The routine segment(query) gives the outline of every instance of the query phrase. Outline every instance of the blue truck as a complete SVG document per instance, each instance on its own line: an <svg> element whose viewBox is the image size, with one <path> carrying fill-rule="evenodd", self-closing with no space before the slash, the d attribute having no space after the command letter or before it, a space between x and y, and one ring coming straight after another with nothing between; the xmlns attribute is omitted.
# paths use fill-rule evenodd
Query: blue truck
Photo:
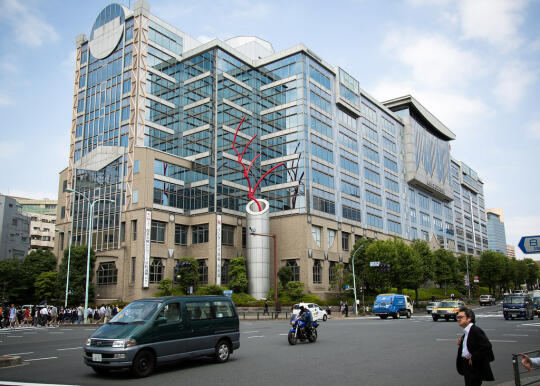
<svg viewBox="0 0 540 386"><path fill-rule="evenodd" d="M409 296L400 294L380 294L376 297L373 308L373 313L378 316L382 319L385 319L391 316L395 319L399 318L401 316L405 316L408 318L410 318L413 312L413 306Z"/></svg>
<svg viewBox="0 0 540 386"><path fill-rule="evenodd" d="M506 320L511 319L517 318L532 319L534 318L534 307L532 298L527 294L505 294L503 302L503 315Z"/></svg>

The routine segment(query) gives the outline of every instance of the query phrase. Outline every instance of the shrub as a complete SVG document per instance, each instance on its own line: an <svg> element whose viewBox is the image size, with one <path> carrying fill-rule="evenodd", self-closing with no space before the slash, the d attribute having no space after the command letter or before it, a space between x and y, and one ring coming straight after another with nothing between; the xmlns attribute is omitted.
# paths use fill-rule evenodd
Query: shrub
<svg viewBox="0 0 540 386"><path fill-rule="evenodd" d="M223 295L223 290L227 290L225 289L227 288L216 285L212 284L212 285L203 286L199 287L198 288L196 292L197 295Z"/></svg>

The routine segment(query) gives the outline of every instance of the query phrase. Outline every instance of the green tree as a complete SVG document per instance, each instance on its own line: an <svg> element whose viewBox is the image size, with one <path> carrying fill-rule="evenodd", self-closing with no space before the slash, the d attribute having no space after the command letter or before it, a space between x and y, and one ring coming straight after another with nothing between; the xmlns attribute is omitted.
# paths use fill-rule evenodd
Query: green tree
<svg viewBox="0 0 540 386"><path fill-rule="evenodd" d="M344 289L345 285L350 283L352 280L352 273L345 269L344 263L337 263L332 268L332 279L330 282L330 289L336 291L338 300L344 300L345 296L344 295Z"/></svg>
<svg viewBox="0 0 540 386"><path fill-rule="evenodd" d="M300 301L304 293L304 283L303 283L299 281L291 281L287 283L287 292L292 301Z"/></svg>
<svg viewBox="0 0 540 386"><path fill-rule="evenodd" d="M88 247L84 245L71 246L69 286L70 293L68 297L68 305L75 305L84 304L86 287L86 277L87 259ZM65 249L63 258L58 271L58 282L57 286L61 291L61 298L65 296L67 265L68 263L68 249ZM89 302L93 302L95 294L95 288L92 280L94 275L96 257L95 252L91 247L90 252L90 259L89 282L88 296Z"/></svg>
<svg viewBox="0 0 540 386"><path fill-rule="evenodd" d="M434 276L433 269L433 255L431 249L426 241L417 239L411 245L411 249L418 255L419 261L419 265L421 269L421 275L411 288L415 289L415 302L418 303L418 288L422 285L428 280L432 280Z"/></svg>
<svg viewBox="0 0 540 386"><path fill-rule="evenodd" d="M525 283L528 277L529 272L527 262L524 260L516 260L515 263L516 270L515 271L515 280L514 284L515 288L521 288L521 285Z"/></svg>
<svg viewBox="0 0 540 386"><path fill-rule="evenodd" d="M540 277L540 268L533 259L529 258L525 258L524 261L526 262L528 269L527 277L526 278L526 282L529 288L530 289L531 289L537 284Z"/></svg>
<svg viewBox="0 0 540 386"><path fill-rule="evenodd" d="M14 258L4 259L0 260L0 292L1 300L7 303L25 304L24 298L26 291L25 284L21 279L24 275L24 271L22 268L22 259Z"/></svg>
<svg viewBox="0 0 540 386"><path fill-rule="evenodd" d="M488 286L490 293L492 293L496 287L496 285L502 283L504 279L506 257L500 253L488 250L481 253L478 269L479 278L481 283Z"/></svg>
<svg viewBox="0 0 540 386"><path fill-rule="evenodd" d="M36 299L43 300L43 299L50 300L59 296L57 289L58 272L54 271L40 273L36 279L33 286L35 289L35 295Z"/></svg>
<svg viewBox="0 0 540 386"><path fill-rule="evenodd" d="M184 257L184 258L179 259L178 269L175 273L177 276L177 281L180 287L185 293L189 293L189 288L193 286L193 290L196 291L197 284L199 277L198 269L199 265L197 260L193 258Z"/></svg>
<svg viewBox="0 0 540 386"><path fill-rule="evenodd" d="M242 257L238 257L230 260L230 271L229 288L236 293L246 293L248 289L247 271L246 268L245 259Z"/></svg>
<svg viewBox="0 0 540 386"><path fill-rule="evenodd" d="M287 283L293 279L293 272L291 267L287 266L282 266L278 271L278 277L280 282L284 289L286 287Z"/></svg>
<svg viewBox="0 0 540 386"><path fill-rule="evenodd" d="M198 287L197 292L198 295L222 295L223 297L223 290L226 290L226 288L218 285L212 284L211 285L203 286Z"/></svg>
<svg viewBox="0 0 540 386"><path fill-rule="evenodd" d="M417 288L423 283L423 273L422 261L417 251L400 239L394 239L394 245L397 255L391 275L393 281L397 289L397 293L402 293L404 288L408 288L412 289Z"/></svg>
<svg viewBox="0 0 540 386"><path fill-rule="evenodd" d="M392 270L397 260L397 252L393 240L388 240L384 241L378 240L371 243L366 250L366 254L367 264L372 261L376 261L382 263L387 263L391 265ZM365 282L368 287L379 293L383 292L391 286L391 277L389 273L382 272L376 268L365 269Z"/></svg>
<svg viewBox="0 0 540 386"><path fill-rule="evenodd" d="M169 296L172 295L172 280L169 278L164 278L166 279L162 279L158 284L158 287L157 287L159 291L155 294L155 297L165 296Z"/></svg>
<svg viewBox="0 0 540 386"><path fill-rule="evenodd" d="M446 296L446 291L448 284L452 285L457 283L458 277L458 268L456 259L453 254L449 251L442 248L433 253L434 279L437 284L442 288L444 284Z"/></svg>
<svg viewBox="0 0 540 386"><path fill-rule="evenodd" d="M365 292L371 292L371 288L368 282L365 281L366 277L369 273L370 267L369 262L370 262L369 258L366 253L367 249L375 240L364 238L359 238L355 243L350 255L350 260L352 265L352 260L354 255L354 263L356 279L357 292L361 286ZM352 273L350 278L346 278L345 284L352 284Z"/></svg>

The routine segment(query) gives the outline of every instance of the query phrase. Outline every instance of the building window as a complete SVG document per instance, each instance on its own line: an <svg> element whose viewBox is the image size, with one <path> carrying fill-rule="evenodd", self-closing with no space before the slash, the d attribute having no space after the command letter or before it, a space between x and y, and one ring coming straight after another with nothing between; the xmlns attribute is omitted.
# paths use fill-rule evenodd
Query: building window
<svg viewBox="0 0 540 386"><path fill-rule="evenodd" d="M125 242L125 230L126 224L125 222L121 222L120 227L120 242Z"/></svg>
<svg viewBox="0 0 540 386"><path fill-rule="evenodd" d="M420 212L420 215L421 225L426 227L430 227L430 218L428 214Z"/></svg>
<svg viewBox="0 0 540 386"><path fill-rule="evenodd" d="M67 188L67 180L63 180L62 185L62 192L66 192Z"/></svg>
<svg viewBox="0 0 540 386"><path fill-rule="evenodd" d="M292 281L300 281L300 268L297 263L296 260L287 260L286 265L287 266L291 268L293 273Z"/></svg>
<svg viewBox="0 0 540 386"><path fill-rule="evenodd" d="M198 225L192 226L192 244L195 244L204 243L208 242L209 236L209 225L207 224L200 224L202 225Z"/></svg>
<svg viewBox="0 0 540 386"><path fill-rule="evenodd" d="M335 268L337 264L336 262L331 261L329 265L329 283L332 283L333 279L334 281L335 273Z"/></svg>
<svg viewBox="0 0 540 386"><path fill-rule="evenodd" d="M242 227L242 248L246 248L247 244L247 231L246 227Z"/></svg>
<svg viewBox="0 0 540 386"><path fill-rule="evenodd" d="M112 285L117 284L117 275L118 271L114 262L103 262L105 263L100 263L97 272L97 285Z"/></svg>
<svg viewBox="0 0 540 386"><path fill-rule="evenodd" d="M342 232L342 250L345 251L349 251L349 244L350 234L345 232Z"/></svg>
<svg viewBox="0 0 540 386"><path fill-rule="evenodd" d="M428 241L429 241L429 233L425 231L422 230L421 232L422 238L423 240Z"/></svg>
<svg viewBox="0 0 540 386"><path fill-rule="evenodd" d="M321 246L321 227L313 225L312 226L312 235L316 245L319 247Z"/></svg>
<svg viewBox="0 0 540 386"><path fill-rule="evenodd" d="M140 167L140 162L139 160L135 160L134 163L134 172L133 170L134 174L135 174L139 173Z"/></svg>
<svg viewBox="0 0 540 386"><path fill-rule="evenodd" d="M153 258L150 265L149 276L149 282L152 283L159 283L163 278L164 271L164 267L162 261L162 259L158 258Z"/></svg>
<svg viewBox="0 0 540 386"><path fill-rule="evenodd" d="M234 234L235 226L223 224L222 227L222 245L234 245Z"/></svg>
<svg viewBox="0 0 540 386"><path fill-rule="evenodd" d="M151 225L151 241L154 242L164 243L165 241L165 235L166 223L164 222L152 220Z"/></svg>
<svg viewBox="0 0 540 386"><path fill-rule="evenodd" d="M67 207L63 206L61 208L61 213L60 215L61 219L65 218L66 208Z"/></svg>
<svg viewBox="0 0 540 386"><path fill-rule="evenodd" d="M327 229L328 243L328 247L329 249L332 245L335 239L335 237L336 231L331 229Z"/></svg>
<svg viewBox="0 0 540 386"><path fill-rule="evenodd" d="M221 275L221 285L228 285L229 281L229 260L225 259L222 260Z"/></svg>
<svg viewBox="0 0 540 386"><path fill-rule="evenodd" d="M137 240L137 220L133 220L131 221L132 239L133 241Z"/></svg>
<svg viewBox="0 0 540 386"><path fill-rule="evenodd" d="M189 226L179 224L175 224L175 236L174 243L178 245L187 245L188 227Z"/></svg>
<svg viewBox="0 0 540 386"><path fill-rule="evenodd" d="M322 265L320 260L314 260L313 269L313 283L322 283Z"/></svg>
<svg viewBox="0 0 540 386"><path fill-rule="evenodd" d="M198 284L201 285L207 285L208 283L208 267L206 264L206 259L201 259L199 260L198 261L198 269L199 277Z"/></svg>
<svg viewBox="0 0 540 386"><path fill-rule="evenodd" d="M135 282L136 266L136 257L132 257L131 262L131 275L130 279L131 283L133 283Z"/></svg>
<svg viewBox="0 0 540 386"><path fill-rule="evenodd" d="M411 228L411 240L416 240L418 237L417 233L417 229L415 228Z"/></svg>

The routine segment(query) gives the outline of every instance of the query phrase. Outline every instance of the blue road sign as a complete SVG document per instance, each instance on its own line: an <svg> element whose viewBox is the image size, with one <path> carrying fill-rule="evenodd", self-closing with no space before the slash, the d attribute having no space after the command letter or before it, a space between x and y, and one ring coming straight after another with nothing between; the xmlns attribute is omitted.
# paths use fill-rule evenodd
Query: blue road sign
<svg viewBox="0 0 540 386"><path fill-rule="evenodd" d="M524 236L526 237L522 237L518 245L521 250L526 254L540 253L540 236Z"/></svg>
<svg viewBox="0 0 540 386"><path fill-rule="evenodd" d="M233 291L234 290L224 290L222 291L224 295L224 296L231 297L232 297Z"/></svg>

